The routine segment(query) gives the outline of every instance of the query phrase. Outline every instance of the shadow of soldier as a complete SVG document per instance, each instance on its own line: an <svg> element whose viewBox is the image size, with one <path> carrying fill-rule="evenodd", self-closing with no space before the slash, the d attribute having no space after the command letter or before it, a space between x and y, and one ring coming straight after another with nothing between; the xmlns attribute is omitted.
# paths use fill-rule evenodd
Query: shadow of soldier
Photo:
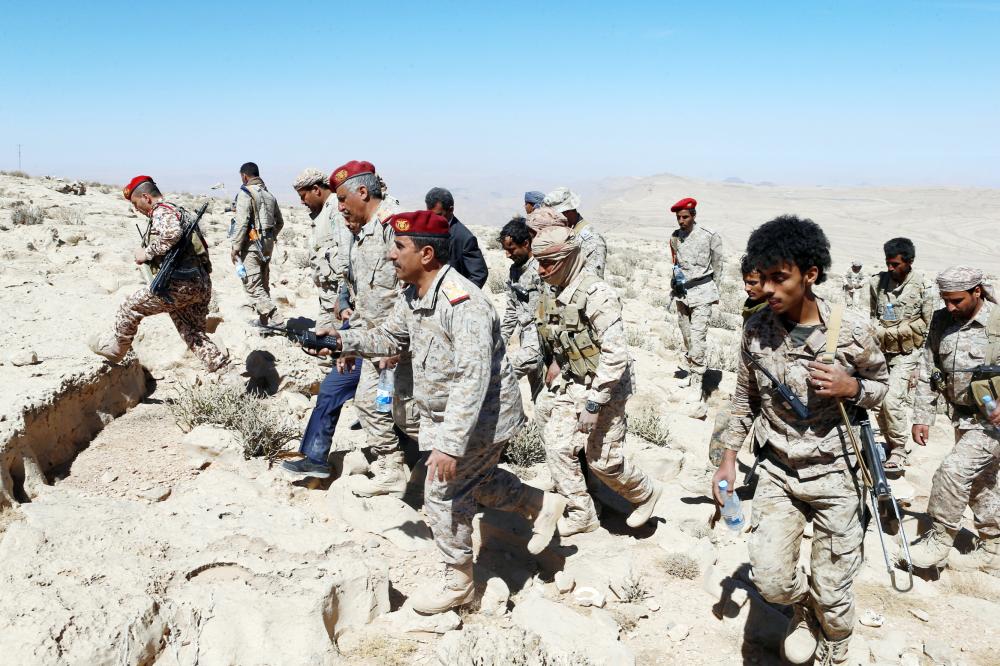
<svg viewBox="0 0 1000 666"><path fill-rule="evenodd" d="M749 563L742 563L729 575L721 579L719 583L721 594L712 608L713 615L724 622L742 624L743 640L741 651L744 663L769 664L784 664L780 656L780 649L791 612L790 607L776 607L765 601L757 591L751 579Z"/></svg>

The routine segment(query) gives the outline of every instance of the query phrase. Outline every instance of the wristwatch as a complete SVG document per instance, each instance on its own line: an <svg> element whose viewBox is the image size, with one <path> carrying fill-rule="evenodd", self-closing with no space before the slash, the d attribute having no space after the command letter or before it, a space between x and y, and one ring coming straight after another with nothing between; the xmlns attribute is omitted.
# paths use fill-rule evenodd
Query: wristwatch
<svg viewBox="0 0 1000 666"><path fill-rule="evenodd" d="M588 400L585 406L585 410L589 413L593 414L597 414L600 410L602 405L594 401Z"/></svg>

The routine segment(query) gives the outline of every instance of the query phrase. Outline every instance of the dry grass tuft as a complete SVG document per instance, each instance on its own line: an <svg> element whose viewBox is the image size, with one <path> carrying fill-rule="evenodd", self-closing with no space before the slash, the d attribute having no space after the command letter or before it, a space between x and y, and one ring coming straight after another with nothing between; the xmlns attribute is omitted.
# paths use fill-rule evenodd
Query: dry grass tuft
<svg viewBox="0 0 1000 666"><path fill-rule="evenodd" d="M11 220L14 225L41 225L44 219L44 214L39 207L32 205L26 206L22 204L12 208Z"/></svg>
<svg viewBox="0 0 1000 666"><path fill-rule="evenodd" d="M661 567L664 572L671 577L690 580L697 579L700 575L700 569L699 564L696 559L685 553L667 553L661 560Z"/></svg>
<svg viewBox="0 0 1000 666"><path fill-rule="evenodd" d="M666 446L669 440L669 427L667 423L661 416L655 407L651 405L646 405L633 414L628 414L627 421L628 432L658 446Z"/></svg>
<svg viewBox="0 0 1000 666"><path fill-rule="evenodd" d="M509 443L504 453L508 462L519 468L529 468L546 460L545 451L541 432L535 420L530 420L522 429Z"/></svg>

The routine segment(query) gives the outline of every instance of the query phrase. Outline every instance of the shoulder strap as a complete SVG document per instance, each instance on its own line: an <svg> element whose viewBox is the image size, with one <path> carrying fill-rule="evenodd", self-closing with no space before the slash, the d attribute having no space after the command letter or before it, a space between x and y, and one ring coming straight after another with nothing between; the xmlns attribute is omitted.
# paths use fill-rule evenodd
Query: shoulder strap
<svg viewBox="0 0 1000 666"><path fill-rule="evenodd" d="M990 365L995 365L1000 358L1000 305L994 304L988 320L986 328L987 338L987 345L985 357L985 364Z"/></svg>
<svg viewBox="0 0 1000 666"><path fill-rule="evenodd" d="M260 220L259 211L259 205L256 198L250 190L244 184L240 189L244 192L250 197L251 203L251 210L253 222L256 223Z"/></svg>
<svg viewBox="0 0 1000 666"><path fill-rule="evenodd" d="M832 305L829 318L827 322L827 327L826 348L820 359L823 363L832 364L834 361L841 327L843 311L843 304L837 303Z"/></svg>

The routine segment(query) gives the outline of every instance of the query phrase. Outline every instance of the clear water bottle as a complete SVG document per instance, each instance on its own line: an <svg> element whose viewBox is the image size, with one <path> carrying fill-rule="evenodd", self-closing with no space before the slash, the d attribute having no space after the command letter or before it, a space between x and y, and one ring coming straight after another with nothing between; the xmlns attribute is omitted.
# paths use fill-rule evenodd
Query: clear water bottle
<svg viewBox="0 0 1000 666"><path fill-rule="evenodd" d="M984 395L981 400L981 403L984 414L988 417L996 411L998 405L991 395ZM997 431L997 427L992 425L986 425L986 430Z"/></svg>
<svg viewBox="0 0 1000 666"><path fill-rule="evenodd" d="M730 492L728 488L728 482L722 479L718 484L721 495L726 498L721 511L722 516L727 527L734 532L742 531L745 521L740 500L735 492Z"/></svg>
<svg viewBox="0 0 1000 666"><path fill-rule="evenodd" d="M242 261L238 261L236 265L236 275L242 280L246 279L247 275L246 269Z"/></svg>
<svg viewBox="0 0 1000 666"><path fill-rule="evenodd" d="M380 371L379 378L376 391L375 406L376 411L382 413L391 413L394 389L394 369L385 368Z"/></svg>
<svg viewBox="0 0 1000 666"><path fill-rule="evenodd" d="M683 272L678 264L673 264L673 276L676 283L681 287L686 282L686 278Z"/></svg>
<svg viewBox="0 0 1000 666"><path fill-rule="evenodd" d="M893 303L887 303L884 310L884 314L883 319L886 321L895 321L899 318L895 310Z"/></svg>

